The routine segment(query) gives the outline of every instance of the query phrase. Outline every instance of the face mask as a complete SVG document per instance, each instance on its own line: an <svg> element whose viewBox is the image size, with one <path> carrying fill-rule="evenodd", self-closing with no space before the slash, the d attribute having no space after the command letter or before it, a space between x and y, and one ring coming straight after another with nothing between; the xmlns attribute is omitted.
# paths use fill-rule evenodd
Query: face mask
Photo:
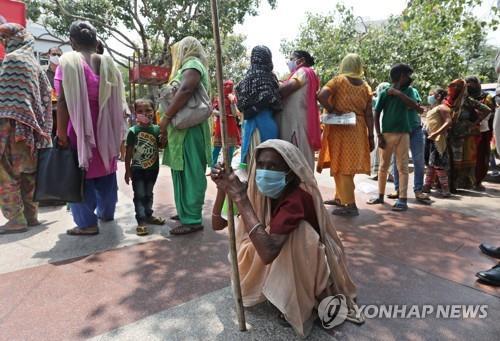
<svg viewBox="0 0 500 341"><path fill-rule="evenodd" d="M55 55L51 55L49 58L49 62L55 65L59 65L59 56Z"/></svg>
<svg viewBox="0 0 500 341"><path fill-rule="evenodd" d="M293 73L297 68L297 64L296 60L291 60L287 62L287 66L288 66L290 72Z"/></svg>
<svg viewBox="0 0 500 341"><path fill-rule="evenodd" d="M428 100L427 100L430 105L432 106L436 104L437 102L436 98L434 97L436 96L428 96Z"/></svg>
<svg viewBox="0 0 500 341"><path fill-rule="evenodd" d="M141 124L148 125L151 123L151 119L149 118L145 115L141 114L137 114L136 117L136 121Z"/></svg>
<svg viewBox="0 0 500 341"><path fill-rule="evenodd" d="M256 169L256 182L258 189L261 193L267 197L274 199L278 198L284 189L286 185L286 177L288 173L281 171L276 171L261 169Z"/></svg>

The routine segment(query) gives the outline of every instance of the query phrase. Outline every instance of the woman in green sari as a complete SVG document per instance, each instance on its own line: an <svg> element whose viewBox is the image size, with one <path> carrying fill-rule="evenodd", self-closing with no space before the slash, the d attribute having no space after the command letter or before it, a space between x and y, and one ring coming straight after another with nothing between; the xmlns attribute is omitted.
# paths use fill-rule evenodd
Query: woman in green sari
<svg viewBox="0 0 500 341"><path fill-rule="evenodd" d="M163 164L171 167L177 215L171 218L178 221L182 224L169 231L173 235L178 235L192 233L203 229L202 220L202 212L207 184L205 173L207 165L211 157L211 139L208 121L186 129L176 129L170 123L173 117L183 108L201 83L208 92L209 86L206 54L200 42L192 37L186 37L171 47L172 62L172 70L170 80L179 82L180 86L170 104L166 109L160 124L162 138L162 142L167 144L164 151Z"/></svg>

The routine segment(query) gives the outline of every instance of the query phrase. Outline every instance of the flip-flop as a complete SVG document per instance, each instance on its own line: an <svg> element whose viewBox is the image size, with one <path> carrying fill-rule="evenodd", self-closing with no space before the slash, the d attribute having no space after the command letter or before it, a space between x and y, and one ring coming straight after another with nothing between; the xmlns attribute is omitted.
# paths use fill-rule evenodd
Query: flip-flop
<svg viewBox="0 0 500 341"><path fill-rule="evenodd" d="M204 228L203 225L180 225L170 230L170 234L173 235L183 235L193 233L201 230Z"/></svg>
<svg viewBox="0 0 500 341"><path fill-rule="evenodd" d="M388 198L391 199L398 199L399 197L399 192L395 191L396 192L393 192L387 195Z"/></svg>
<svg viewBox="0 0 500 341"><path fill-rule="evenodd" d="M81 229L76 227L66 231L66 232L68 235L77 236L90 236L99 234L99 229L97 228L94 230L90 228Z"/></svg>
<svg viewBox="0 0 500 341"><path fill-rule="evenodd" d="M332 213L334 215L339 216L350 217L359 216L359 212L357 208L355 208L343 206L344 207L339 207L333 210Z"/></svg>
<svg viewBox="0 0 500 341"><path fill-rule="evenodd" d="M370 205L380 204L384 204L384 200L379 198L380 197L375 197L377 198L372 198L367 201L367 204Z"/></svg>
<svg viewBox="0 0 500 341"><path fill-rule="evenodd" d="M341 206L342 206L340 200L338 199L331 199L333 200L328 200L324 201L325 206L326 205Z"/></svg>
<svg viewBox="0 0 500 341"><path fill-rule="evenodd" d="M29 230L26 228L21 228L19 229L0 229L0 235L15 234L27 232Z"/></svg>
<svg viewBox="0 0 500 341"><path fill-rule="evenodd" d="M395 204L393 205L392 210L392 211L399 212L407 211L408 209L408 205L398 200L397 200Z"/></svg>

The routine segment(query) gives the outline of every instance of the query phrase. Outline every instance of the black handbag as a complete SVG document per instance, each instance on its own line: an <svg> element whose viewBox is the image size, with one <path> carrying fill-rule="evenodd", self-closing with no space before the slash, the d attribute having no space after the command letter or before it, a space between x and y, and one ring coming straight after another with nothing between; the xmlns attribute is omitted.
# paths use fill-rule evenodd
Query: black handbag
<svg viewBox="0 0 500 341"><path fill-rule="evenodd" d="M58 145L56 137L52 148L46 148L38 150L38 160L34 198L35 202L51 201L74 202L82 202L84 199L84 180L85 182L84 170L79 167L77 154L76 151L70 148L62 148Z"/></svg>

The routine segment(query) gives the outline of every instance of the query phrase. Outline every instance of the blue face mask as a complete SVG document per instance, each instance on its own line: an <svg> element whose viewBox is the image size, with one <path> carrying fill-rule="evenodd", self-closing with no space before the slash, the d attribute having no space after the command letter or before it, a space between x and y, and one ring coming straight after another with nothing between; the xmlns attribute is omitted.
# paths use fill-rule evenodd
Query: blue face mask
<svg viewBox="0 0 500 341"><path fill-rule="evenodd" d="M434 97L436 96L428 96L428 103L432 106L434 106L437 102L436 98Z"/></svg>
<svg viewBox="0 0 500 341"><path fill-rule="evenodd" d="M281 171L275 171L263 169L256 169L256 182L258 189L261 193L267 197L274 199L278 198L284 189L286 185L286 177L288 173Z"/></svg>
<svg viewBox="0 0 500 341"><path fill-rule="evenodd" d="M287 62L287 66L288 66L290 72L292 73L296 71L297 67L297 61L295 60L291 60Z"/></svg>

